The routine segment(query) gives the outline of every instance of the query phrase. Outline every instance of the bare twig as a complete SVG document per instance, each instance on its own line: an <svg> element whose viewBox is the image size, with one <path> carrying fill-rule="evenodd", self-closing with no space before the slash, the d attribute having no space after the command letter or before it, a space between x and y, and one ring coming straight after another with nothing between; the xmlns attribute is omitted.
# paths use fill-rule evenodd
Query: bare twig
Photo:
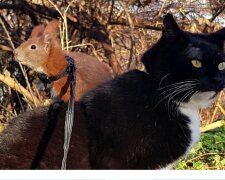
<svg viewBox="0 0 225 180"><path fill-rule="evenodd" d="M10 77L9 76L0 74L0 81L1 81L11 88L17 91L25 97L26 97L27 101L28 100L30 101L27 103L32 103L38 105L42 104L41 103L36 97L32 96L32 94L22 86L18 83L16 82Z"/></svg>
<svg viewBox="0 0 225 180"><path fill-rule="evenodd" d="M0 45L0 49L4 51L14 52L13 51L13 49L9 47L4 45Z"/></svg>
<svg viewBox="0 0 225 180"><path fill-rule="evenodd" d="M218 110L218 106L215 106L213 113L212 118L207 121L207 124L209 124L213 122L215 118L216 113L217 115ZM217 99L216 104L219 104L221 98L223 93L223 91L221 91L218 98Z"/></svg>
<svg viewBox="0 0 225 180"><path fill-rule="evenodd" d="M132 27L136 28L149 29L149 30L162 31L162 28L161 27L153 26L155 25L150 25L144 22L136 23L134 21L134 26ZM112 20L109 24L109 25L118 26L130 26L127 22L113 21Z"/></svg>
<svg viewBox="0 0 225 180"><path fill-rule="evenodd" d="M217 128L221 127L225 125L225 120L219 120L221 121L217 121L210 124L206 125L202 127L201 127L200 131L201 129L201 132L205 132L216 129Z"/></svg>
<svg viewBox="0 0 225 180"><path fill-rule="evenodd" d="M69 46L69 48L74 48L87 46L91 46L93 50L92 51L95 56L99 61L103 61L99 56L97 53L97 51L94 46L93 44L89 43L83 43L85 44L81 44L73 45Z"/></svg>
<svg viewBox="0 0 225 180"><path fill-rule="evenodd" d="M163 0L163 3L158 14L158 16L161 16L164 8L166 4L166 1L168 0Z"/></svg>
<svg viewBox="0 0 225 180"><path fill-rule="evenodd" d="M193 158L187 161L195 161L200 159L206 156L215 155L220 155L225 156L225 153L204 153L206 154L202 154Z"/></svg>
<svg viewBox="0 0 225 180"><path fill-rule="evenodd" d="M131 30L131 36L130 34L131 39L130 54L127 66L128 71L130 68L131 62L132 64L134 49L135 44L134 31L134 26L133 21L129 13L127 8L124 3L120 0L119 1L119 2L123 9L126 14Z"/></svg>
<svg viewBox="0 0 225 180"><path fill-rule="evenodd" d="M7 109L7 108L0 104L1 109L2 108L7 112L13 117L16 117L16 115Z"/></svg>
<svg viewBox="0 0 225 180"><path fill-rule="evenodd" d="M225 9L225 5L223 5L212 17L210 20L210 22L213 22Z"/></svg>
<svg viewBox="0 0 225 180"><path fill-rule="evenodd" d="M15 49L15 47L9 34L6 28L2 19L1 18L0 16L0 22L8 38L8 40L13 50Z"/></svg>
<svg viewBox="0 0 225 180"><path fill-rule="evenodd" d="M223 115L225 115L225 111L223 107L218 103L215 105L219 108Z"/></svg>
<svg viewBox="0 0 225 180"><path fill-rule="evenodd" d="M48 0L50 3L57 11L60 15L63 20L63 26L61 36L62 34L61 38L61 42L64 42L64 36L65 38L66 46L65 46L67 53L69 50L69 40L68 35L67 16L67 12L72 4L77 0L72 0L66 8L64 12L61 12L59 8L50 0ZM64 45L63 45L64 43L62 43L62 47L64 47Z"/></svg>
<svg viewBox="0 0 225 180"><path fill-rule="evenodd" d="M111 2L109 9L110 7L109 18L108 16L107 26L111 21L111 19L113 14L113 10L115 2L116 1L112 0L112 4Z"/></svg>

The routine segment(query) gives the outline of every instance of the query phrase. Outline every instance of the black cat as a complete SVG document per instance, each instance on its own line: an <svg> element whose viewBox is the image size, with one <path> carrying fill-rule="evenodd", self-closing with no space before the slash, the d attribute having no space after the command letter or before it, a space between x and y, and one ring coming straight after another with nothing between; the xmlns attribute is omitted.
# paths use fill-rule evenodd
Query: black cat
<svg viewBox="0 0 225 180"><path fill-rule="evenodd" d="M84 96L81 102L86 118L88 126L91 167L95 169L157 169L170 168L192 148L199 138L199 128L200 124L198 112L199 108L205 107L213 101L218 93L224 88L225 82L225 55L223 51L223 42L225 38L225 29L209 34L198 34L182 31L178 26L171 14L167 14L163 22L164 26L162 36L158 42L143 55L142 60L146 68L146 72L135 70L118 77L111 81L102 85Z"/></svg>

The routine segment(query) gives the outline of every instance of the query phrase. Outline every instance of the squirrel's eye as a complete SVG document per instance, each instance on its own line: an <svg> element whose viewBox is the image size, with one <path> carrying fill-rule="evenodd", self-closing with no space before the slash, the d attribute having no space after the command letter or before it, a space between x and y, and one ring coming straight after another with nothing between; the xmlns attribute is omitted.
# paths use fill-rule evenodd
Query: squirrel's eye
<svg viewBox="0 0 225 180"><path fill-rule="evenodd" d="M202 66L202 62L198 60L192 60L191 62L194 67L197 68L201 68Z"/></svg>
<svg viewBox="0 0 225 180"><path fill-rule="evenodd" d="M29 47L34 50L38 47L37 46L33 44Z"/></svg>

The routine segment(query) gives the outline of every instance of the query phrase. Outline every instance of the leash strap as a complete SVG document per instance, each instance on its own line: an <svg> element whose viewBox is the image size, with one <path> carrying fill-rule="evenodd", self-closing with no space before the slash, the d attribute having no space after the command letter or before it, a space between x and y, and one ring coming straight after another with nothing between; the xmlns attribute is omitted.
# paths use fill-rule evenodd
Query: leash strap
<svg viewBox="0 0 225 180"><path fill-rule="evenodd" d="M49 120L47 125L43 134L40 142L38 147L33 161L30 168L33 169L37 169L41 160L44 155L46 148L53 134L55 128L58 122L58 118L57 117L60 111L61 105L64 103L61 101L57 102L56 102L50 105L48 112L48 120Z"/></svg>
<svg viewBox="0 0 225 180"><path fill-rule="evenodd" d="M67 60L68 64L67 68L61 73L60 74L55 76L49 77L44 74L37 74L40 79L45 85L47 88L47 84L51 84L51 81L55 81L67 75L68 76L69 75L71 79L70 86L70 97L67 110L66 113L65 125L64 130L65 128L64 145L64 155L61 169L66 169L66 165L67 157L72 130L74 114L74 98L75 94L76 76L76 66L75 66L73 58L69 57L70 56L65 56L66 60ZM37 169L43 157L48 144L51 139L53 133L56 126L58 120L57 116L60 111L60 107L62 103L62 101L58 102L56 102L50 106L48 113L48 118L49 120L45 130L43 134L36 152L36 154L32 163L31 168L32 169Z"/></svg>
<svg viewBox="0 0 225 180"><path fill-rule="evenodd" d="M69 148L72 131L74 118L74 98L75 94L76 78L76 73L75 75L76 69L75 65L72 60L70 72L71 79L70 90L70 97L67 110L66 112L65 125L64 130L65 128L64 135L64 147L63 145L64 151L64 155L63 157L61 169L64 170L66 169L66 165ZM71 59L72 58L68 57L67 62L71 61Z"/></svg>

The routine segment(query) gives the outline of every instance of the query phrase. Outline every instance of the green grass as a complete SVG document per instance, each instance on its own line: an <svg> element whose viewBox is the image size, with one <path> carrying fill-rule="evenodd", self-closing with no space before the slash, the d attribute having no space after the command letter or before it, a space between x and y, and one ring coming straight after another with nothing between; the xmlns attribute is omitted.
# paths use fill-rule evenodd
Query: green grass
<svg viewBox="0 0 225 180"><path fill-rule="evenodd" d="M179 163L176 168L177 169L182 170L193 169L197 170L214 169L225 169L225 127L221 127L223 128L218 128L212 131L205 133L202 134L200 140L195 147L191 151L188 155L185 160L179 162Z"/></svg>

